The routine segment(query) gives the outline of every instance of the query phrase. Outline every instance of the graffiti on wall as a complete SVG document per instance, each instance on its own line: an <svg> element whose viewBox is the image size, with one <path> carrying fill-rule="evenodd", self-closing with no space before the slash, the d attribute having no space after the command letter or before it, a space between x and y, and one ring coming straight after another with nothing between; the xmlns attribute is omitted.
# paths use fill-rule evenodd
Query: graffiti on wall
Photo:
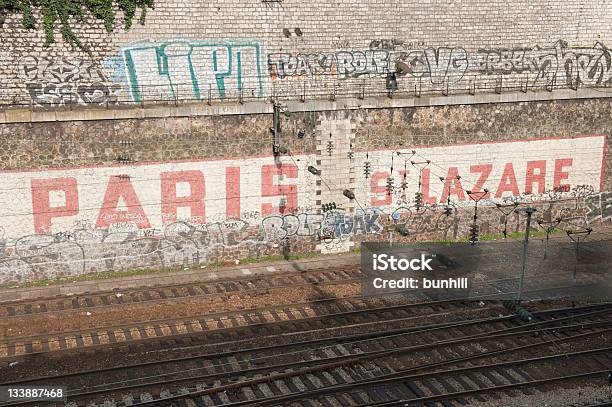
<svg viewBox="0 0 612 407"><path fill-rule="evenodd" d="M380 234L383 229L380 223L380 213L375 211L371 212L363 212L352 215L348 215L340 211L331 211L323 214L313 213L304 213L284 215L275 215L264 218L261 223L261 227L265 240L280 240L293 237L309 237L316 236L319 240L330 241L347 237L365 234Z"/></svg>
<svg viewBox="0 0 612 407"><path fill-rule="evenodd" d="M608 221L612 219L612 192L602 192L597 194L593 194L586 199L585 202L586 214L585 214L587 223L592 223L598 221Z"/></svg>
<svg viewBox="0 0 612 407"><path fill-rule="evenodd" d="M534 74L533 81L543 81L549 83L554 80L559 84L569 87L581 85L588 86L609 86L612 82L612 52L603 44L598 42L592 47L569 47L565 41L558 41L551 47L541 48L537 46L532 48L499 49L479 50L476 56L476 70L481 73L488 74L507 74L528 72Z"/></svg>
<svg viewBox="0 0 612 407"><path fill-rule="evenodd" d="M340 79L355 78L365 76L380 76L389 72L389 52L384 50L349 51L344 50L330 53L300 53L296 54L286 53L273 53L268 55L268 66L269 74L272 80L292 78L302 79L318 79L327 78Z"/></svg>
<svg viewBox="0 0 612 407"><path fill-rule="evenodd" d="M238 41L174 40L157 43L142 42L123 47L120 52L130 97L135 101L150 99L157 100L190 99L195 100L206 99L210 96L215 99L224 99L230 96L234 98L241 93L251 96L261 96L263 92L263 78L265 74L260 65L261 57L261 47L258 42Z"/></svg>
<svg viewBox="0 0 612 407"><path fill-rule="evenodd" d="M261 43L253 40L231 40L227 41L187 39L175 39L159 42L142 41L120 48L118 56L107 58L99 64L82 59L23 56L17 65L16 72L33 104L49 106L61 106L71 103L94 105L161 100L221 100L263 96L266 92L266 79L276 82L286 80L309 81L344 80L354 78L383 78L392 73L396 73L396 80L413 79L437 89L454 85L466 91L474 80L496 80L507 77L527 88L541 88L549 86L576 88L582 86L608 87L612 85L612 51L599 41L590 47L577 47L560 40L550 46L481 49L469 51L464 46L425 46L423 42L380 39L370 41L368 49L346 49L344 41L334 41L333 51L273 52L264 55Z"/></svg>
<svg viewBox="0 0 612 407"><path fill-rule="evenodd" d="M256 221L230 219L218 222L198 223L179 221L169 223L160 228L150 228L140 229L137 224L130 222L115 224L108 228L100 228L84 221L78 221L71 227L63 231L51 234L30 234L10 240L0 235L0 283L36 278L78 275L85 273L126 270L145 267L190 267L204 265L213 260L224 261L240 254L240 258L256 258L277 253L279 245L288 239L312 238L326 246L333 246L352 237L368 234L380 234L383 230L377 213L358 214L350 216L338 212L322 214L297 212L293 214L268 216Z"/></svg>
<svg viewBox="0 0 612 407"><path fill-rule="evenodd" d="M17 75L24 83L27 91L33 103L45 106L61 106L69 104L101 105L118 103L123 87L117 84L110 84L102 69L93 62L75 58L55 58L24 56L18 61Z"/></svg>
<svg viewBox="0 0 612 407"><path fill-rule="evenodd" d="M272 53L268 55L269 74L272 80L294 78L299 80L328 78L343 79L358 77L379 77L395 71L400 77L410 77L425 80L435 86L456 84L473 77L509 76L515 74L527 74L525 86L530 87L553 85L574 88L580 86L610 86L612 82L612 52L602 42L597 42L591 47L570 47L567 42L560 40L548 47L535 46L531 47L479 49L469 53L464 47L458 46L424 47L422 42L408 42L396 39L379 39L370 42L370 49L366 51L341 51L326 53Z"/></svg>
<svg viewBox="0 0 612 407"><path fill-rule="evenodd" d="M374 50L379 49L391 51L402 50L408 50L421 48L425 46L425 42L421 40L422 41L405 41L400 39L394 38L389 39L376 39L371 41L368 48Z"/></svg>
<svg viewBox="0 0 612 407"><path fill-rule="evenodd" d="M270 253L270 247L263 240L252 238L239 238L247 224L235 221L213 222L206 224L191 223L185 220L166 224L162 229L139 229L135 225L125 224L120 228L114 227L101 229L85 222L78 222L69 230L52 234L35 234L23 236L12 241L4 240L0 260L0 282L27 279L30 275L38 278L77 275L85 273L126 270L147 267L183 267L205 265L211 259L225 259L224 250L233 249L240 249L246 256L259 257Z"/></svg>
<svg viewBox="0 0 612 407"><path fill-rule="evenodd" d="M558 41L550 47L535 46L528 48L500 48L482 49L469 53L462 47L445 47L395 51L392 58L399 76L411 76L417 78L426 78L435 85L456 83L463 80L467 74L490 76L501 76L515 74L527 74L528 86L558 85L573 88L580 86L610 86L612 82L612 52L603 44L597 41L593 47L570 47L565 41Z"/></svg>
<svg viewBox="0 0 612 407"><path fill-rule="evenodd" d="M426 48L428 49L400 53L396 56L395 63L397 71L400 76L406 75L410 75L417 78L428 78L434 86L448 83L452 84L462 80L469 67L469 63L468 52L462 48L456 48L440 47L438 48Z"/></svg>
<svg viewBox="0 0 612 407"><path fill-rule="evenodd" d="M348 240L386 239L388 231L399 222L409 230L410 238L456 239L465 234L473 214L472 208L459 209L449 214L439 208L430 208L418 213L402 206L390 212L379 208L365 208L350 216L338 211L321 214L316 211L264 217L257 221L231 220L201 224L182 221L167 223L163 228L138 229L137 225L127 223L106 229L100 229L86 222L78 221L68 230L52 234L32 234L10 240L4 237L4 230L0 230L0 284L43 278L69 277L85 273L127 270L146 267L154 268L175 267L204 267L211 262L242 258L257 258L282 253L283 248L303 239L316 243L319 250L326 251L341 247ZM498 232L503 225L510 231L517 231L525 225L520 214L515 214L506 221L489 207L481 210L480 216L483 221L483 233ZM561 204L551 203L540 212L551 217L562 217L566 220L573 219L572 203Z"/></svg>

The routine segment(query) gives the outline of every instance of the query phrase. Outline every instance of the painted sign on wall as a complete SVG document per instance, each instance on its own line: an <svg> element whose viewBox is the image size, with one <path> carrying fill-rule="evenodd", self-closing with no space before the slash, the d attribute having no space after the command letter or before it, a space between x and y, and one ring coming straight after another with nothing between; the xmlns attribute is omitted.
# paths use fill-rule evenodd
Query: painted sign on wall
<svg viewBox="0 0 612 407"><path fill-rule="evenodd" d="M315 160L315 155L297 157L298 163L287 157L276 162L272 157L144 164L138 165L3 173L0 200L0 227L16 236L31 234L48 234L70 229L77 221L86 221L100 230L128 224L139 229L159 228L181 219L200 224L242 218L244 213L257 213L260 218L276 214L289 214L315 204L316 177L306 170ZM601 188L605 136L586 136L567 139L550 139L427 147L414 150L381 150L355 154L355 163L358 176L356 195L360 203L369 207L383 207L410 203L420 188L424 204L469 203L468 190L475 192L489 190L484 199L497 200L522 195L543 195L551 191L568 192L572 187L588 185L596 192ZM367 160L371 169L367 177L362 170ZM389 193L389 178L393 178L393 190ZM322 174L323 178L334 174Z"/></svg>
<svg viewBox="0 0 612 407"><path fill-rule="evenodd" d="M407 204L421 188L423 203L431 205L447 203L450 198L455 204L469 203L470 199L466 191L475 193L488 190L483 199L495 201L522 195L543 195L553 192L569 192L574 187L587 185L597 192L600 188L605 150L605 136L584 136L584 137L503 142L490 142L450 146L439 146L393 151L388 150L369 152L367 157L363 154L357 156L357 167L364 168L366 161L370 163L371 172L366 179L364 171L359 171L361 177L356 184L368 186L357 191L358 200L374 207ZM389 177L393 179L392 194L388 191Z"/></svg>
<svg viewBox="0 0 612 407"><path fill-rule="evenodd" d="M127 224L138 229L160 228L166 224L182 220L197 224L240 218L242 213L256 212L263 216L293 212L313 199L314 177L305 170L309 157L297 156L305 168L299 167L290 159L282 159L279 163L270 157L246 159L142 164L144 165L51 170L32 172L8 172L3 174L0 214L0 226L15 236L30 234L49 234L71 229L76 222L85 221L100 229L107 229Z"/></svg>
<svg viewBox="0 0 612 407"><path fill-rule="evenodd" d="M354 214L343 210L318 213L317 177L308 171L308 166L315 166L317 156L263 157L141 164L137 165L3 172L0 181L0 283L105 271L129 270L144 267L185 267L206 264L211 259L243 258L277 254L286 239L306 239L311 242L320 241L325 250L364 235L377 235L376 239L385 239L384 224L393 215L414 204L414 194L421 190L424 204L442 205L450 201L454 205L471 204L466 191L490 191L485 200L524 199L526 195L547 199L549 191L587 191L588 219L606 216L603 198L595 202L591 196L601 189L605 142L604 135L561 139L544 139L428 147L398 151L384 150L355 153L351 166L357 177L355 190L360 209ZM441 214L442 218L420 217L410 220L421 224L410 228L446 230L461 219ZM337 168L336 180L351 175L351 168ZM322 173L321 177L333 185L334 174ZM358 169L370 163L368 176ZM389 177L394 179L392 194L388 190ZM467 219L471 221L472 211L469 207Z"/></svg>

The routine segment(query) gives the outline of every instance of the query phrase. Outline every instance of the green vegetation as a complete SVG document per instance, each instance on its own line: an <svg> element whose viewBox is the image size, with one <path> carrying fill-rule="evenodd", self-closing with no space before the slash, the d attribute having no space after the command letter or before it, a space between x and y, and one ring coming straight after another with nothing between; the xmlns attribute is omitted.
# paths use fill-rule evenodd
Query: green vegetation
<svg viewBox="0 0 612 407"><path fill-rule="evenodd" d="M504 239L503 234L488 234L490 235L485 234L480 236L479 239L481 241L489 241L493 240ZM524 238L524 232L513 232L507 234L507 239L520 239ZM530 237L546 237L546 231L542 230L536 230L532 229L530 233ZM549 235L556 235L564 231L555 227Z"/></svg>
<svg viewBox="0 0 612 407"><path fill-rule="evenodd" d="M61 35L68 43L83 50L88 49L75 35L70 25L70 19L72 18L81 23L86 23L84 11L89 10L95 18L103 21L107 32L111 32L115 25L115 12L113 6L113 0L0 0L0 28L4 22L8 14L15 13L21 13L23 26L28 29L36 29L36 23L32 8L39 8L42 15L42 25L44 29L46 38L46 46L54 42L54 28L59 21ZM137 8L141 8L140 23L144 24L147 8L154 8L154 0L116 0L116 5L124 14L124 23L126 30L130 28Z"/></svg>
<svg viewBox="0 0 612 407"><path fill-rule="evenodd" d="M43 279L29 282L17 283L13 283L0 285L0 288L24 288L45 286L63 284L70 282L90 281L103 280L117 278L134 276L152 273L173 272L184 270L180 268L173 268L171 269L161 269L157 270L153 269L139 269L126 271L91 273L75 276L67 276L50 279Z"/></svg>
<svg viewBox="0 0 612 407"><path fill-rule="evenodd" d="M296 260L321 256L321 253L317 252L303 252L299 253L291 253L287 255L264 256L259 258L248 258L240 260L240 264L252 264L257 263L277 261L288 260Z"/></svg>

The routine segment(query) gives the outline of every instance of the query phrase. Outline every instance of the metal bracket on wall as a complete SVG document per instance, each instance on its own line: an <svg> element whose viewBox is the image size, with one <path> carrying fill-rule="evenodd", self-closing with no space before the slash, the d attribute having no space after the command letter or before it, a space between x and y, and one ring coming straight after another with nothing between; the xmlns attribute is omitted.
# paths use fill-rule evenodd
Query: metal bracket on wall
<svg viewBox="0 0 612 407"><path fill-rule="evenodd" d="M529 84L529 77L525 78L524 86L523 87L523 82L521 79L521 83L520 88L521 92L526 93L528 92Z"/></svg>
<svg viewBox="0 0 612 407"><path fill-rule="evenodd" d="M115 159L115 161L118 163L124 165L126 165L134 163L134 159L133 161L129 156L120 156Z"/></svg>
<svg viewBox="0 0 612 407"><path fill-rule="evenodd" d="M495 89L495 93L500 94L502 93L503 87L503 76L499 75L499 76L496 83Z"/></svg>
<svg viewBox="0 0 612 407"><path fill-rule="evenodd" d="M548 82L545 87L548 92L552 92L553 91L555 86L556 86L556 78L557 80L556 72L552 77L551 81Z"/></svg>
<svg viewBox="0 0 612 407"><path fill-rule="evenodd" d="M336 99L336 84L334 84L332 90L333 88L333 92L328 96L329 101L335 101Z"/></svg>
<svg viewBox="0 0 612 407"><path fill-rule="evenodd" d="M281 106L278 102L273 102L273 125L270 129L272 136L272 141L273 153L275 157L281 154L280 142L281 129L280 122Z"/></svg>

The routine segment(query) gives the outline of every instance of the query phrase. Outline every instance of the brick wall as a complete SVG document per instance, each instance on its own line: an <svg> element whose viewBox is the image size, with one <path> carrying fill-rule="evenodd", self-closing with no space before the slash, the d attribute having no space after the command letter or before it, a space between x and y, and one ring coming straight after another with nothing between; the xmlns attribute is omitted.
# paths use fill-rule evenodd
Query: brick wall
<svg viewBox="0 0 612 407"><path fill-rule="evenodd" d="M77 34L90 47L90 52L70 49L56 29L56 43L45 48L40 16L36 15L39 30L22 29L19 15L9 16L0 35L0 99L4 103L21 103L34 106L55 107L71 103L92 105L134 102L139 103L162 99L230 100L272 96L297 98L333 97L384 94L388 91L387 75L395 72L399 92L409 95L431 92L436 94L541 89L547 87L607 87L611 84L610 52L605 46L612 43L612 34L606 16L612 16L612 5L596 1L499 1L481 0L466 2L451 0L424 2L413 0L373 1L369 0L264 2L257 0L205 2L156 0L156 10L149 10L144 27L137 24L129 31L123 30L121 12L117 16L118 27L108 35L101 23L89 15L85 23L72 22Z"/></svg>

